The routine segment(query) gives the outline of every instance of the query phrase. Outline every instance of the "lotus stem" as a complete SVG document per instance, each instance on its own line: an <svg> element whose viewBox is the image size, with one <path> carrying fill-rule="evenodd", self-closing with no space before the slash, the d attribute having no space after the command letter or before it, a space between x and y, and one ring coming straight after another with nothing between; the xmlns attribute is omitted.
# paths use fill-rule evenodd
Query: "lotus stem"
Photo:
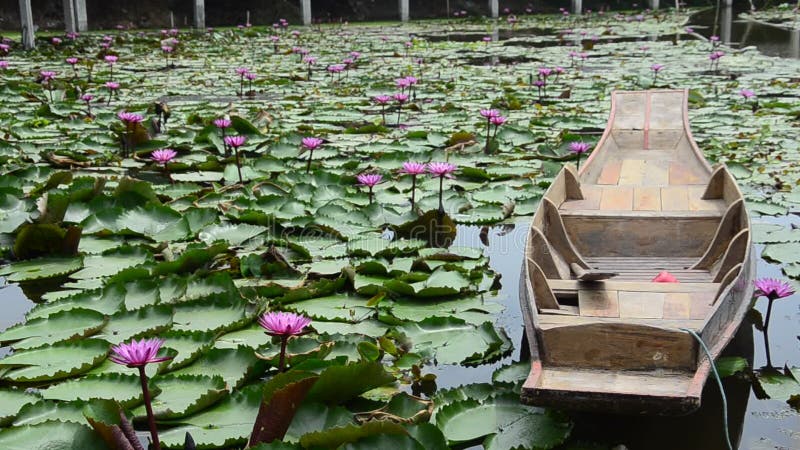
<svg viewBox="0 0 800 450"><path fill-rule="evenodd" d="M161 450L161 447L159 439L151 402L151 398L147 382L147 376L145 372L145 365L138 367L145 405L148 418L148 423L150 430L151 437L154 450Z"/></svg>
<svg viewBox="0 0 800 450"><path fill-rule="evenodd" d="M416 179L416 175L412 175L412 180L411 199L411 205L412 209L414 208L415 204L415 195Z"/></svg>
<svg viewBox="0 0 800 450"><path fill-rule="evenodd" d="M280 373L285 372L286 349L288 341L288 335L282 335L280 339L281 339L281 346L278 369Z"/></svg>

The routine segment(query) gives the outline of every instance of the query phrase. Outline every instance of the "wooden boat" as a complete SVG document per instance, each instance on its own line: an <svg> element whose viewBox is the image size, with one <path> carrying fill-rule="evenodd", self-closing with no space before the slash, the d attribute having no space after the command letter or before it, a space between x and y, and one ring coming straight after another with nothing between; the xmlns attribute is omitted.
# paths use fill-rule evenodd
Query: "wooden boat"
<svg viewBox="0 0 800 450"><path fill-rule="evenodd" d="M638 414L679 415L698 409L711 364L697 341L685 329L696 331L716 359L736 332L748 308L753 289L754 264L748 216L741 193L732 175L723 164L712 168L691 136L687 113L688 90L614 91L608 125L594 151L578 172L571 163L560 172L546 192L534 216L527 240L521 278L520 297L531 357L531 369L520 396L526 404L592 411ZM667 271L680 282L652 282L661 271Z"/></svg>

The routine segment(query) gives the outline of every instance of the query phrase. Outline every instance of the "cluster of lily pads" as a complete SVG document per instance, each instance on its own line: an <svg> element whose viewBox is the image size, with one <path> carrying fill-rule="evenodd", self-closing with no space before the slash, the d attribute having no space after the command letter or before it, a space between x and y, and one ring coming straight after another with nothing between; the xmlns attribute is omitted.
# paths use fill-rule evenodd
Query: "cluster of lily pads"
<svg viewBox="0 0 800 450"><path fill-rule="evenodd" d="M35 52L23 52L15 41L6 41L0 66L0 164L0 275L19 284L36 304L23 323L0 332L0 344L14 349L0 361L0 448L29 448L57 441L77 442L84 449L105 448L105 438L126 428L120 409L138 431L149 430L151 416L163 447L182 448L188 433L197 448L236 448L262 435L260 448L442 448L480 443L490 449L552 448L570 439L570 418L519 404L518 393L527 363L505 364L486 382L437 389L431 365L475 366L508 359L514 345L495 320L508 300L496 295L501 284L481 248L448 246L458 229L526 220L563 162L576 160L592 147L606 123L611 90L689 86L693 132L711 160L726 162L741 182L754 214L783 215L796 209L798 88L798 63L728 50L714 70L702 70L717 45L684 31L685 13L658 12L517 17L495 23L498 38L486 42L487 21L456 19L383 28L368 24L289 29L285 26L166 32L127 30L43 40ZM800 277L799 236L782 226L757 221L754 232L767 258L783 264L787 276ZM163 340L162 354L144 367L144 378L114 361L112 347L144 339ZM289 339L265 335L258 318L283 310L313 319L314 332ZM263 409L294 419L264 434L253 429ZM343 66L329 77L312 77L311 66ZM743 88L759 99L757 110L741 101ZM384 117L393 112L404 119L389 127ZM153 404L148 415L142 379ZM670 67L653 77L652 65ZM651 36L675 37L641 42Z"/></svg>

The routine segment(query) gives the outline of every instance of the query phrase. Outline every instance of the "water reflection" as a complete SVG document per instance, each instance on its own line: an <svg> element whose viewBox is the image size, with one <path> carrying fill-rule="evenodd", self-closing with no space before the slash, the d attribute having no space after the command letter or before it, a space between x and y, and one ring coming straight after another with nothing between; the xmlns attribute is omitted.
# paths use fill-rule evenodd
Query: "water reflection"
<svg viewBox="0 0 800 450"><path fill-rule="evenodd" d="M746 20L735 20L739 13L745 11L744 5L735 7L729 6L721 8L719 12L719 20L716 22L716 12L713 7L699 12L691 17L689 25L699 33L707 37L718 34L722 42L735 48L744 48L750 46L756 46L763 54L791 58L800 58L800 32L796 30L789 30L757 22Z"/></svg>

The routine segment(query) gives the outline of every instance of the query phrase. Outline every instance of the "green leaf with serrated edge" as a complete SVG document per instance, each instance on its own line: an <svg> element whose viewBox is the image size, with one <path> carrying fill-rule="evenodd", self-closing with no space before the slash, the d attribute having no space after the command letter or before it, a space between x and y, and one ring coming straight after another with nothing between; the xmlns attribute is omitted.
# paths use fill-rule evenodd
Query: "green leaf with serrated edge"
<svg viewBox="0 0 800 450"><path fill-rule="evenodd" d="M92 339L87 339L81 341L60 343L49 346L17 352L0 360L0 370L5 368L12 369L0 375L0 379L15 383L46 381L56 380L87 372L105 359L109 350L109 344L103 341Z"/></svg>
<svg viewBox="0 0 800 450"><path fill-rule="evenodd" d="M353 414L344 407L327 405L309 401L305 401L296 412L293 420L284 438L285 441L294 442L298 442L301 437L309 433L315 432L337 427L353 424Z"/></svg>
<svg viewBox="0 0 800 450"><path fill-rule="evenodd" d="M173 329L181 331L211 331L218 332L242 327L253 319L253 314L247 310L247 305L241 301L230 300L220 295L216 295L201 300L179 304L174 307Z"/></svg>
<svg viewBox="0 0 800 450"><path fill-rule="evenodd" d="M261 360L256 357L252 349L245 347L238 347L234 349L211 349L190 365L171 373L173 375L189 374L194 375L203 375L212 374L221 376L225 382L228 389L231 390L244 384L245 382L263 375L268 365L266 361Z"/></svg>
<svg viewBox="0 0 800 450"><path fill-rule="evenodd" d="M47 399L69 401L81 400L86 401L97 399L114 400L126 407L132 407L142 402L142 391L138 373L135 369L131 369L129 374L118 374L114 373L97 375L88 375L84 377L63 382L42 390L42 398ZM157 391L152 393L154 396Z"/></svg>
<svg viewBox="0 0 800 450"><path fill-rule="evenodd" d="M7 450L27 450L36 449L59 450L107 450L107 446L97 434L86 425L69 422L50 421L35 425L8 428L0 430L0 448Z"/></svg>
<svg viewBox="0 0 800 450"><path fill-rule="evenodd" d="M125 311L117 313L110 317L107 324L95 338L102 339L112 344L117 344L145 336L151 336L156 335L161 331L168 329L172 324L172 307L168 305L157 305L155 306L145 307L131 312Z"/></svg>
<svg viewBox="0 0 800 450"><path fill-rule="evenodd" d="M83 258L77 257L71 258L41 258L13 263L0 269L0 275L6 275L9 282L16 282L29 281L54 277L66 275L77 271L83 267Z"/></svg>
<svg viewBox="0 0 800 450"><path fill-rule="evenodd" d="M50 421L72 422L82 424L86 423L82 412L86 402L84 401L75 401L67 402L51 400L40 400L38 402L26 405L20 410L14 423L14 426L34 425Z"/></svg>
<svg viewBox="0 0 800 450"><path fill-rule="evenodd" d="M47 317L58 312L79 308L83 308L93 310L108 315L112 315L123 308L124 297L125 293L124 288L120 285L113 285L104 288L75 294L49 303L37 305L27 316L28 320L38 318Z"/></svg>
<svg viewBox="0 0 800 450"><path fill-rule="evenodd" d="M351 399L360 394L374 388L393 382L395 377L387 373L383 365L378 362L358 362L342 366L333 366L326 369L320 374L320 378L309 393L307 397L309 401L316 401L328 404L339 404Z"/></svg>
<svg viewBox="0 0 800 450"><path fill-rule="evenodd" d="M300 442L303 447L308 448L338 448L344 444L355 442L366 437L384 434L399 435L403 436L408 435L408 431L401 425L393 422L385 421L371 421L361 425L348 425L341 427L337 427L307 434L300 438Z"/></svg>
<svg viewBox="0 0 800 450"><path fill-rule="evenodd" d="M34 403L40 400L39 395L29 394L22 390L14 389L0 389L0 427L8 426L14 419L22 407L29 404Z"/></svg>
<svg viewBox="0 0 800 450"><path fill-rule="evenodd" d="M228 395L224 380L219 376L189 375L166 375L153 378L150 383L162 392L153 401L152 405L154 414L158 420L167 420L181 418L204 410L210 407L220 400ZM131 411L137 417L146 417L144 404Z"/></svg>
<svg viewBox="0 0 800 450"><path fill-rule="evenodd" d="M233 393L212 408L194 415L173 421L163 423L176 426L159 433L162 443L167 447L174 447L183 445L186 432L190 433L199 448L215 448L237 446L243 445L247 440L251 432L261 399L261 386L255 385Z"/></svg>
<svg viewBox="0 0 800 450"><path fill-rule="evenodd" d="M92 335L106 324L106 320L103 314L95 311L84 309L73 309L66 311L62 311L44 318L30 320L25 323L10 328L0 334L0 345L11 345L16 349L27 349L69 340L74 340Z"/></svg>
<svg viewBox="0 0 800 450"><path fill-rule="evenodd" d="M169 363L167 371L172 371L186 366L194 361L199 357L214 344L214 334L210 332L169 330L159 334L159 337L164 340L164 348L177 350L177 354Z"/></svg>
<svg viewBox="0 0 800 450"><path fill-rule="evenodd" d="M428 346L435 350L437 362L447 364L470 363L476 363L486 358L492 358L497 351L503 352L505 341L497 333L491 323L487 322L479 326L468 324L460 319L441 317L432 317L417 323L410 323L402 326L397 329L409 337L416 347L423 346Z"/></svg>
<svg viewBox="0 0 800 450"><path fill-rule="evenodd" d="M83 263L83 269L70 275L71 278L76 279L97 278L115 275L124 269L136 266L144 263L153 257L148 252L138 247L122 247L106 252L100 255L93 255L85 257Z"/></svg>

